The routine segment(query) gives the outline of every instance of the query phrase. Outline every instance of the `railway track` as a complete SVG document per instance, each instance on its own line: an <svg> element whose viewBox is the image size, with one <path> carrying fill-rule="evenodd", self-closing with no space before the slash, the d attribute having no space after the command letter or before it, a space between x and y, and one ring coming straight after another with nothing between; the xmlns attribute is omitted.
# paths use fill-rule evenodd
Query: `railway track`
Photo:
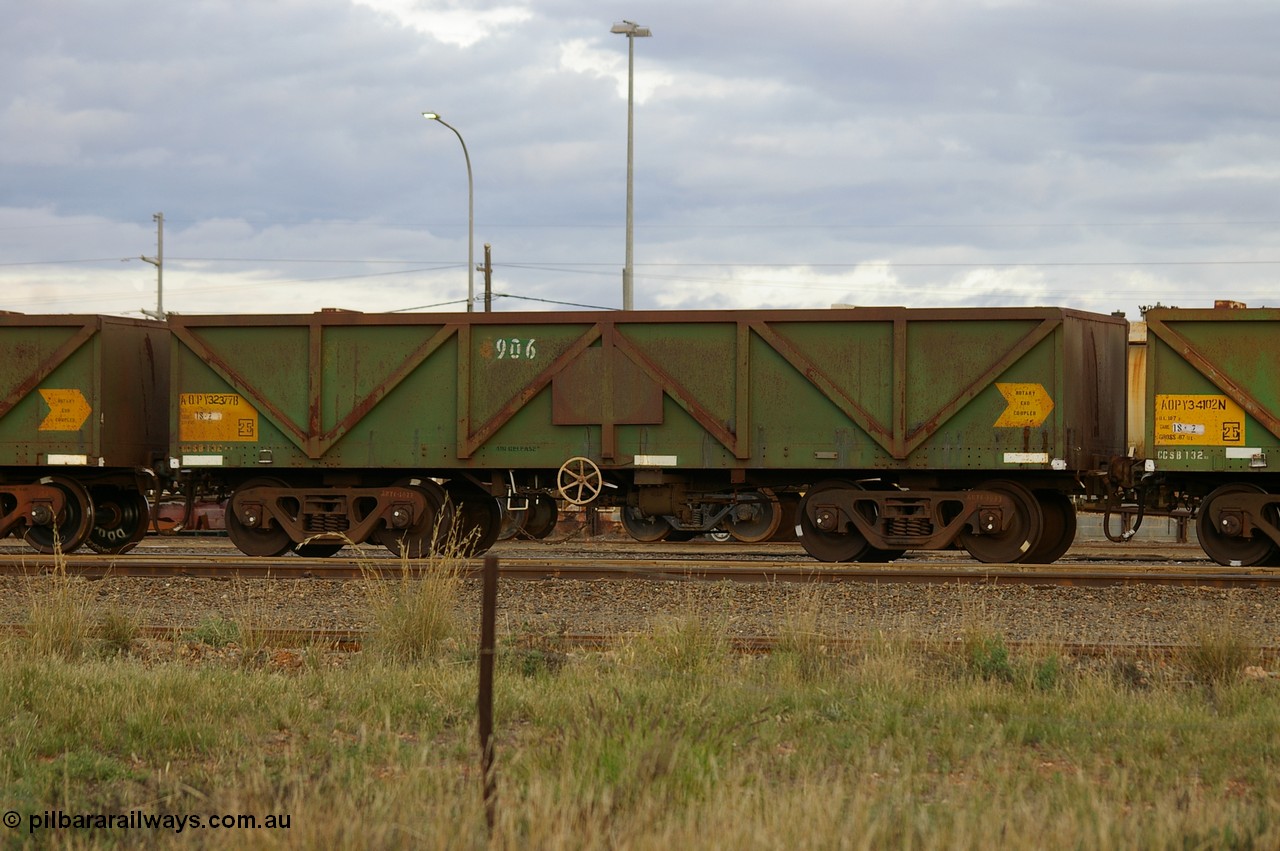
<svg viewBox="0 0 1280 851"><path fill-rule="evenodd" d="M343 652L360 652L369 638L369 632L361 630L313 628L262 628L254 630L250 640L257 645L278 649L289 648L321 648ZM1089 642L1063 641L1052 644L1056 651L1073 658L1106 658L1110 656L1139 654L1149 659L1172 659L1195 648L1188 644L1138 642ZM610 649L637 637L634 633L560 633L538 637L535 645L526 640L507 645L508 652L565 652L575 650L601 651ZM727 637L728 646L736 653L761 654L774 652L791 640L770 635L739 635ZM864 651L874 644L875 639L819 636L812 642L834 652L855 653ZM965 642L959 639L923 639L905 642L917 652L955 653L964 650ZM139 636L159 640L182 640L193 631L189 627L145 625L137 628ZM1031 652L1043 650L1047 645L1043 640L1029 641L1009 640L1004 644L1012 652ZM1280 645L1254 647L1258 660L1270 663L1280 660ZM0 624L0 634L22 635L26 628L21 624Z"/></svg>
<svg viewBox="0 0 1280 851"><path fill-rule="evenodd" d="M830 566L803 559L747 560L704 557L700 559L505 556L498 559L502 577L514 580L623 580L774 583L993 584L1073 587L1105 587L1121 585L1164 585L1232 588L1280 588L1280 568L1223 568L1206 561L1177 564L1086 563L1042 566L990 565L958 560L904 561L884 565ZM401 577L440 568L439 563L357 558L255 558L225 554L131 554L125 558L73 555L58 558L28 553L0 555L0 575L43 575L56 570L93 579L112 577L156 578L185 577L218 579L247 578L345 580ZM483 561L476 559L456 562L465 577L478 577Z"/></svg>
<svg viewBox="0 0 1280 851"><path fill-rule="evenodd" d="M647 631L665 613L695 611L734 622L732 643L739 652L767 652L776 646L775 633L794 611L819 610L821 642L831 652L859 652L863 636L906 627L924 650L953 648L969 622L978 622L1003 635L1010 648L1043 646L1048 635L1056 652L1084 657L1120 653L1154 658L1180 652L1209 624L1228 624L1269 660L1280 657L1275 638L1280 619L1273 590L1280 582L1280 568L1223 568L1178 546L1126 551L1127 559L1106 558L1115 550L1080 548L1054 566L980 564L957 553L929 554L876 565L830 565L812 561L792 547L675 546L593 545L576 548L501 544L496 555L502 577L511 584L499 599L516 649L556 652L609 647ZM210 618L251 623L253 646L361 649L370 633L369 594L381 594L365 578L397 579L441 564L400 561L380 551L353 549L329 558L248 558L229 550L225 541L212 540L177 550L150 540L124 558L77 554L54 560L10 545L0 552L0 580L11 590L0 623L24 623L23 600L42 586L22 578L60 571L97 580L90 586L100 606L135 613L151 637L187 642L196 625ZM448 561L466 577L478 577L484 560ZM467 606L477 605L478 581L461 590Z"/></svg>

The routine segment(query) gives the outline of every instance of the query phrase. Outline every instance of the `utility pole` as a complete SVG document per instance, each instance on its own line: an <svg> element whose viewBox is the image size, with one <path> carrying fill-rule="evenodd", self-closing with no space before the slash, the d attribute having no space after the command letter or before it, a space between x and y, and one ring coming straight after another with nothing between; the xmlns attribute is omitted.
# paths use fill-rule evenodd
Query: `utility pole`
<svg viewBox="0 0 1280 851"><path fill-rule="evenodd" d="M153 220L157 222L157 253L155 257L140 256L140 259L155 266L157 270L157 306L154 311L143 309L143 314L158 320L163 321L166 317L163 305L163 241L164 215L161 211L153 214Z"/></svg>
<svg viewBox="0 0 1280 851"><path fill-rule="evenodd" d="M484 273L484 312L491 312L492 298L492 276L491 253L491 244L485 242L484 247L484 264L476 267L476 270Z"/></svg>

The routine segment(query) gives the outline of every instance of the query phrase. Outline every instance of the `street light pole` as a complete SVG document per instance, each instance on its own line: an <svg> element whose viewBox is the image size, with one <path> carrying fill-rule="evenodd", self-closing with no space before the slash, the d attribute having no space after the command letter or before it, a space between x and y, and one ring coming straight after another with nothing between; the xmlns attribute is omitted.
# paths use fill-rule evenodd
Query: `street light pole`
<svg viewBox="0 0 1280 851"><path fill-rule="evenodd" d="M454 127L443 120L438 114L431 112L423 112L422 116L426 119L436 121L454 132L461 144L466 164L468 187L468 250L467 267L468 271L466 312L472 312L474 307L474 200L472 168L465 142L459 131Z"/></svg>
<svg viewBox="0 0 1280 851"><path fill-rule="evenodd" d="M651 37L651 30L626 20L612 26L611 33L625 35L628 40L628 92L627 137L626 210L625 239L625 256L623 274L623 310L630 310L634 308L633 289L633 169L634 147L633 119L634 89L634 38L639 37Z"/></svg>

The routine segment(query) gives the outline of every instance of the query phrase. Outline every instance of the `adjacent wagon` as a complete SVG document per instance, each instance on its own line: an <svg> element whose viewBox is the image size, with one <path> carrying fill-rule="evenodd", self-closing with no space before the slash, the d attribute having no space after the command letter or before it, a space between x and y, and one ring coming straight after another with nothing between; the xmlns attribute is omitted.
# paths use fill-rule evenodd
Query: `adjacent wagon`
<svg viewBox="0 0 1280 851"><path fill-rule="evenodd" d="M154 467L165 459L168 447L168 329L160 323L101 316L4 314L0 314L0 536L17 533L42 552L71 551L85 544L100 552L125 552L147 534L149 511L144 491L159 489Z"/></svg>
<svg viewBox="0 0 1280 851"><path fill-rule="evenodd" d="M1140 430L1131 457L1116 459L1111 468L1111 479L1147 511L1194 514L1200 545L1209 556L1223 565L1251 565L1280 562L1280 470L1275 466L1280 458L1280 309L1239 309L1230 304L1214 309L1153 308L1146 312L1146 342L1133 383L1142 388Z"/></svg>

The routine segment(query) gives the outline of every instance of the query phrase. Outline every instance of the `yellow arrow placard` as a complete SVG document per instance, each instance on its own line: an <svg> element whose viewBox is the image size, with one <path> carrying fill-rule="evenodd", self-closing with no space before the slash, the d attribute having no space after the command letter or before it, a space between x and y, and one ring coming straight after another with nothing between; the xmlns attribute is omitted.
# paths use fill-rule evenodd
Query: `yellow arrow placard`
<svg viewBox="0 0 1280 851"><path fill-rule="evenodd" d="M81 391L77 389L39 389L40 393L51 410L38 427L38 431L79 431L93 410Z"/></svg>
<svg viewBox="0 0 1280 851"><path fill-rule="evenodd" d="M1042 384L1038 383L1001 383L997 382L996 386L1007 402L1007 407L993 425L997 427L1022 428L1040 426L1054 408L1054 402Z"/></svg>

